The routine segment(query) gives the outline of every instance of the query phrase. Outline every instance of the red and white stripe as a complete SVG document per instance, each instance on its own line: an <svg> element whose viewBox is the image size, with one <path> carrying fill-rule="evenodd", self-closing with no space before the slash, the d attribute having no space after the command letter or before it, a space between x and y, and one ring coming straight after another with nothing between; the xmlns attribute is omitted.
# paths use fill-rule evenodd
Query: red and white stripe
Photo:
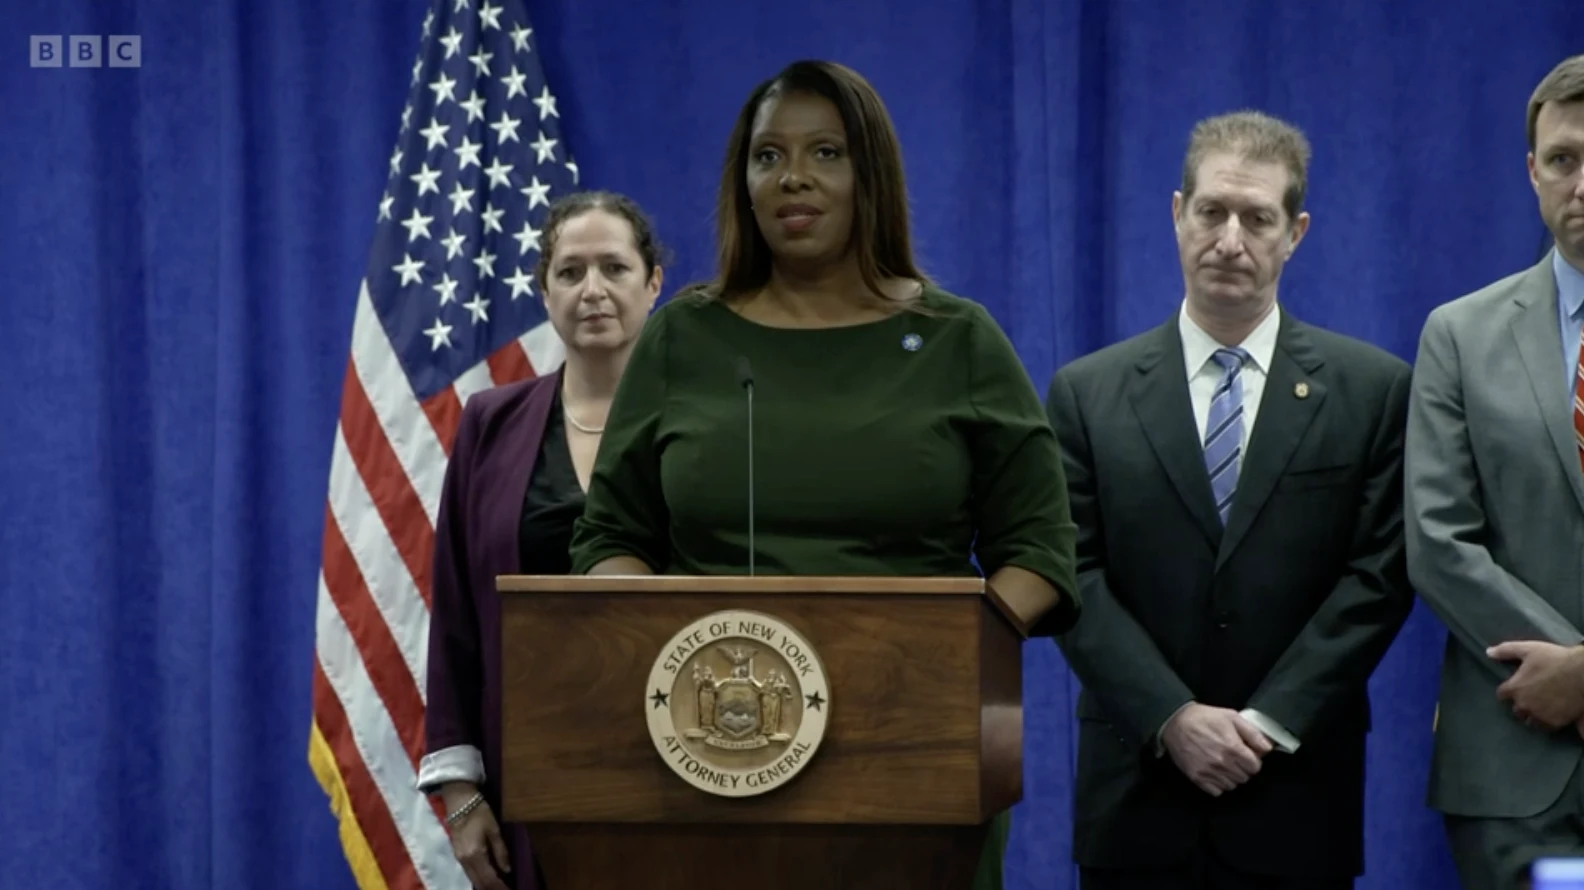
<svg viewBox="0 0 1584 890"><path fill-rule="evenodd" d="M309 755L317 775L336 805L349 860L362 890L465 890L469 883L453 856L438 808L414 788L422 750L424 695L434 525L449 452L465 400L476 392L558 367L565 354L549 323L538 325L459 377L451 387L420 403L411 389L372 304L366 283L360 288L329 478L317 612L313 703L315 736Z"/></svg>
<svg viewBox="0 0 1584 890"><path fill-rule="evenodd" d="M1579 356L1575 368L1573 418L1573 423L1576 441L1580 452L1581 468L1584 468L1584 338L1581 338Z"/></svg>

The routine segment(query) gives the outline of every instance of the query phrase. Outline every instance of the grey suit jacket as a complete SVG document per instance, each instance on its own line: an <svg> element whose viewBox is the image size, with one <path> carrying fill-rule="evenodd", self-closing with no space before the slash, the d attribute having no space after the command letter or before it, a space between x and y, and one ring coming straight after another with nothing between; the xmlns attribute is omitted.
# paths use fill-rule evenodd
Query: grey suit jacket
<svg viewBox="0 0 1584 890"><path fill-rule="evenodd" d="M1571 646L1584 639L1584 480L1572 426L1559 330L1556 288L1549 255L1537 265L1435 309L1424 326L1414 372L1405 445L1406 546L1411 580L1422 598L1450 629L1444 656L1429 796L1430 806L1454 815L1520 818L1540 812L1556 800L1584 751L1578 732L1570 728L1552 734L1525 727L1496 696L1496 688L1513 670L1485 656L1486 647L1507 640L1543 640Z"/></svg>

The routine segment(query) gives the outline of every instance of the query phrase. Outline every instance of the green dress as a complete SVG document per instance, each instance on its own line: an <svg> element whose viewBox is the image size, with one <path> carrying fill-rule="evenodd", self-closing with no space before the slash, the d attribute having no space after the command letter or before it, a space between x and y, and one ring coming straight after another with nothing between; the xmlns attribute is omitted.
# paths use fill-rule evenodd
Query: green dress
<svg viewBox="0 0 1584 890"><path fill-rule="evenodd" d="M753 323L718 301L694 294L678 295L655 312L637 341L609 413L583 516L576 524L572 545L573 572L583 573L610 556L636 556L659 574L747 574L748 414L740 368L745 358L752 377L756 573L770 575L979 576L974 557L987 577L1008 564L1039 574L1062 592L1062 606L1033 629L1036 635L1060 634L1079 616L1074 569L1075 527L1070 518L1058 445L1037 393L1003 332L982 306L928 286L917 307L874 322L838 328L786 329ZM1010 819L1006 812L996 819L974 888L998 888Z"/></svg>

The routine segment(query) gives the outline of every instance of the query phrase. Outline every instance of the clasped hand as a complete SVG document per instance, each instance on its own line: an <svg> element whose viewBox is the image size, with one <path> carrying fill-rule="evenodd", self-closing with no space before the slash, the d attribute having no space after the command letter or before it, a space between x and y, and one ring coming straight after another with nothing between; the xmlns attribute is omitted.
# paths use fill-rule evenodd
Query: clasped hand
<svg viewBox="0 0 1584 890"><path fill-rule="evenodd" d="M1274 746L1258 728L1233 710L1194 703L1187 706L1169 721L1162 736L1163 743L1177 767L1199 788L1212 796L1218 797L1246 782L1260 771L1263 758Z"/></svg>
<svg viewBox="0 0 1584 890"><path fill-rule="evenodd" d="M1584 647L1567 647L1543 641L1510 641L1487 648L1487 656L1500 662L1517 662L1517 670L1497 688L1498 698L1511 704L1515 717L1530 726L1551 731L1571 725L1584 737L1584 676Z"/></svg>

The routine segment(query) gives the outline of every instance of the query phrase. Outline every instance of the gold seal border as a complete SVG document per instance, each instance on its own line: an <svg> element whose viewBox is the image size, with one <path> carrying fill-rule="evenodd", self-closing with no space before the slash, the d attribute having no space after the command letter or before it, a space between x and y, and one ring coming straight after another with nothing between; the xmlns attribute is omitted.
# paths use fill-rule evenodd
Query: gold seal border
<svg viewBox="0 0 1584 890"><path fill-rule="evenodd" d="M716 796L739 798L755 796L775 790L796 779L816 755L828 727L832 694L827 674L817 649L788 622L771 614L750 610L723 610L704 615L677 632L661 647L649 674L643 700L650 737L660 758L672 771L694 788ZM689 637L723 621L733 628L743 621L756 622L770 626L800 648L813 665L812 676L798 679L803 697L799 730L787 747L790 752L806 745L806 749L787 775L770 782L757 782L752 778L767 768L730 769L703 762L689 753L681 742L669 704L656 708L653 696L654 689L671 690L678 676L665 670L665 661ZM765 640L735 632L708 638L709 643L741 640L762 645ZM701 778L701 773L689 773L689 760L710 771L715 780ZM808 707L807 697L815 692L821 697L818 709ZM666 737L676 739L675 748L666 744ZM724 784L718 780L719 775L728 777Z"/></svg>

